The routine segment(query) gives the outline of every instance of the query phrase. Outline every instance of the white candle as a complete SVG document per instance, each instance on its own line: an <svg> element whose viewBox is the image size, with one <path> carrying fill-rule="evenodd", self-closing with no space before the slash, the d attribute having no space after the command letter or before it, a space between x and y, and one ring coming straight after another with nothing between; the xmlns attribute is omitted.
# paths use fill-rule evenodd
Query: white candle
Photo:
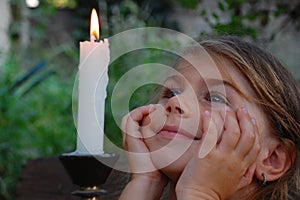
<svg viewBox="0 0 300 200"><path fill-rule="evenodd" d="M106 90L108 82L108 75L107 70L109 62L109 43L107 39L104 39L104 41L96 42L95 39L99 38L99 20L96 12L93 8L91 20L91 41L80 42L80 52L79 75L78 119L77 122L77 144L76 153L81 154L103 154L104 126L104 121Z"/></svg>

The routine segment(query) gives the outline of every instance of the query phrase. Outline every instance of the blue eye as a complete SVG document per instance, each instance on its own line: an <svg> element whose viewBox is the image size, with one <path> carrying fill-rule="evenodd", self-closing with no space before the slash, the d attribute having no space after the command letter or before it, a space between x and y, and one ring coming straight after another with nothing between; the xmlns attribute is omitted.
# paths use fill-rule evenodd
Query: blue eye
<svg viewBox="0 0 300 200"><path fill-rule="evenodd" d="M227 102L226 98L224 98L217 94L211 94L207 97L207 101L211 101L209 102L216 103L227 104Z"/></svg>

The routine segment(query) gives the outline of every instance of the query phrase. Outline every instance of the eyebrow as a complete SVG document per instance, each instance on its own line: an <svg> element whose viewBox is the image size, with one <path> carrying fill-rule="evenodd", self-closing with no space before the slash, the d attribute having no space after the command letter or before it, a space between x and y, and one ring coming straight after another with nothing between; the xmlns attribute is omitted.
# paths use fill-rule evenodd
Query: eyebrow
<svg viewBox="0 0 300 200"><path fill-rule="evenodd" d="M247 99L249 98L249 96L245 94L242 90L237 87L236 84L229 81L217 79L215 79L211 78L204 81L209 84L205 84L207 85L224 85L225 88L226 86L232 89L238 93L238 94ZM210 82L212 83L209 83Z"/></svg>
<svg viewBox="0 0 300 200"><path fill-rule="evenodd" d="M176 80L174 81L179 82L183 81L184 78L180 77L182 76L177 75L174 75L167 77L164 82L165 84L167 81L171 81Z"/></svg>
<svg viewBox="0 0 300 200"><path fill-rule="evenodd" d="M208 86L224 85L224 87L226 86L231 88L243 96L246 96L240 89L235 86L237 85L229 81L225 80L216 79L212 78L210 78L205 80L204 81L205 85ZM185 79L181 76L177 75L173 75L168 77L167 77L165 81L163 82L166 83L168 81L174 81L179 83L183 83L181 82Z"/></svg>
<svg viewBox="0 0 300 200"><path fill-rule="evenodd" d="M210 83L207 85L223 85L228 86L239 92L241 91L235 86L236 85L228 81L224 80L210 78L208 79L207 79L203 82Z"/></svg>

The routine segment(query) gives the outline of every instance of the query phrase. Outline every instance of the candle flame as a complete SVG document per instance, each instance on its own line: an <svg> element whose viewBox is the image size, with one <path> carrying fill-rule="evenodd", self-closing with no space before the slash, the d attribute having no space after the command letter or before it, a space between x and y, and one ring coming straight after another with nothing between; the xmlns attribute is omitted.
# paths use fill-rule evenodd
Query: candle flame
<svg viewBox="0 0 300 200"><path fill-rule="evenodd" d="M91 14L90 29L90 36L92 41L92 37L95 41L95 39L99 39L100 36L99 31L99 22L100 24L99 19L97 13L95 9L93 9Z"/></svg>

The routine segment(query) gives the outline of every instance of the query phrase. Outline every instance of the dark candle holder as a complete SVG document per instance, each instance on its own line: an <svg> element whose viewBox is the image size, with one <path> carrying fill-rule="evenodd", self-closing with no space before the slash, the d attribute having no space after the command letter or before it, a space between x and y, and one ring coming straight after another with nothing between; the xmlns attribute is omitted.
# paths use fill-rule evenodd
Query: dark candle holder
<svg viewBox="0 0 300 200"><path fill-rule="evenodd" d="M72 195L80 196L83 199L90 199L97 200L101 195L105 195L108 191L101 189L100 185L104 184L118 158L118 154L111 154L107 153L96 155L79 155L75 153L71 153L67 154L63 154L59 156L59 158L64 167L71 179L74 184L79 186L79 190L73 191Z"/></svg>

